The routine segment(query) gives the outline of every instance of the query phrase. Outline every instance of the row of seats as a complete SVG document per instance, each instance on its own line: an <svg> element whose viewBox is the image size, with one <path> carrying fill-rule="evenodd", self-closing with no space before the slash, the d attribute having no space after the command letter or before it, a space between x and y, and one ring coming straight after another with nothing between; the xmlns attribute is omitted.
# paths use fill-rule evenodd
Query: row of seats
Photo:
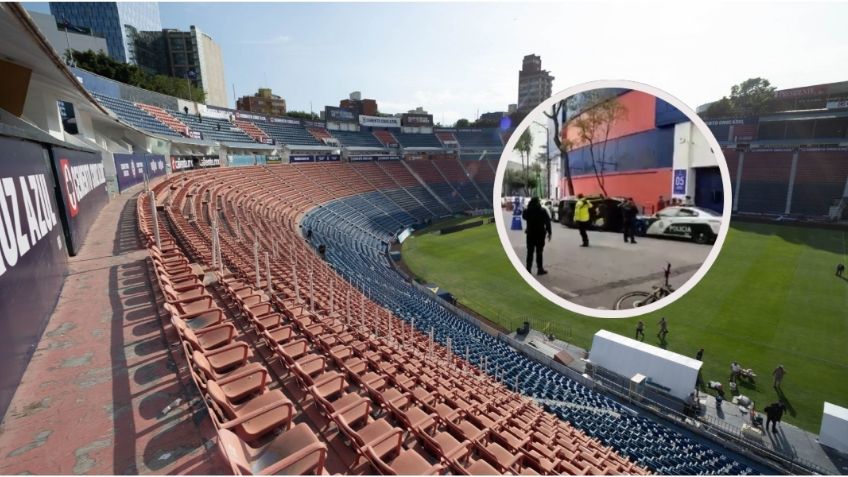
<svg viewBox="0 0 848 477"><path fill-rule="evenodd" d="M315 184L308 184L318 168L298 170L298 165L196 171L170 181L171 197L167 210L170 224L180 231L180 241L203 266L210 266L210 247L218 236L223 260L217 279L258 338L253 344L271 350L305 395L304 407L314 403L323 419L313 431L320 445L337 432L356 454L352 467L367 461L377 473L427 474L448 472L465 474L530 473L645 473L642 469L512 391L460 357L460 346L442 346L422 329L383 308L345 281L307 249L307 243L295 235L297 220L312 205L310 192ZM376 249L384 232L367 233L348 216L334 216L327 205L319 212L343 228L346 236L367 244L362 253ZM249 457L240 457L230 438L218 440L229 461L247 462L232 468L237 472L256 470ZM206 396L220 406L221 391L206 385ZM273 258L260 267L257 258L266 253ZM282 466L269 457L262 467ZM303 438L289 440L288 449L293 449ZM364 203L353 203L351 211L365 207ZM216 236L209 228L213 221L218 224ZM278 437L285 442L288 430Z"/></svg>
<svg viewBox="0 0 848 477"><path fill-rule="evenodd" d="M523 356L502 342L490 337L477 327L454 315L435 298L400 279L388 261L385 241L372 237L357 236L357 229L333 218L324 207L311 210L302 220L303 225L313 231L313 243L327 244L326 258L343 277L367 291L370 297L422 330L431 330L436 341L444 345L449 341L459 354L466 355L472 364L497 377L502 383L524 394L547 402L547 409L652 470L660 473L707 474L711 473L738 474L754 473L754 470L703 444L643 417L630 414L615 401L597 393ZM587 409L583 414L595 417L577 419L573 404ZM384 233L380 230L374 230L378 237ZM689 456L683 449L693 450Z"/></svg>

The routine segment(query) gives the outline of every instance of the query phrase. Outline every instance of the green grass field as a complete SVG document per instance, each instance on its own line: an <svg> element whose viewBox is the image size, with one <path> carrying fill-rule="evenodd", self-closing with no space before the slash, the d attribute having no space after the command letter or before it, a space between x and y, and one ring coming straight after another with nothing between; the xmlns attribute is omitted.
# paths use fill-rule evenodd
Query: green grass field
<svg viewBox="0 0 848 477"><path fill-rule="evenodd" d="M637 320L646 320L646 342L659 344L655 334L660 316L666 316L669 322L668 349L692 357L700 347L705 347L703 375L706 380L722 381L727 386L731 360L753 369L759 376L754 387L739 386L740 392L754 399L759 410L779 397L772 386L771 371L780 363L788 369L782 388L790 412L785 421L818 433L824 401L848 407L848 281L834 277L835 264L846 261L847 233L798 227L734 223L720 256L706 277L691 292L659 312L638 318L616 320L592 318L574 314L549 302L526 284L512 266L502 249L494 223L451 234L439 235L423 229L403 245L403 260L417 276L439 285L455 295L461 303L507 328L514 328L526 317L532 317L536 325L548 322L561 338L588 349L594 333L601 328L633 337Z"/></svg>

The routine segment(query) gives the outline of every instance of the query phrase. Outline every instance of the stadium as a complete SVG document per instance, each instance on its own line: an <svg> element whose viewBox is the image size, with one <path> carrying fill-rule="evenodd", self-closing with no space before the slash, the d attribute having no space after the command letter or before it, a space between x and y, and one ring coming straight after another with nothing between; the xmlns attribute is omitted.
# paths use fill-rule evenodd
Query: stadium
<svg viewBox="0 0 848 477"><path fill-rule="evenodd" d="M672 410L680 402L659 386L625 389L600 367L582 373L515 336L504 324L531 311L541 298L527 296L526 310L516 316L477 307L462 298L475 282L455 286L426 277L461 299L458 307L404 273L422 274L409 247L424 241L459 240L485 254L474 264L457 260L435 270L464 279L486 267L509 266L500 248L486 249L486 240L498 241L491 223L439 236L431 231L492 215L495 166L509 132L496 129L434 128L431 117L354 116L328 106L324 121L278 117L205 106L118 83L66 65L19 3L0 4L2 59L0 198L0 316L5 330L0 403L4 412L0 442L0 473L191 474L248 473L419 474L707 474L840 473L846 455L811 440L789 452L748 438L738 429L706 416L693 418ZM819 320L785 359L791 378L803 382L803 360L817 348L820 379L809 402L845 404L844 320L831 306L844 307L845 288L818 286L822 300L803 302ZM762 180L747 149L735 164L742 190L765 183L796 187L806 150L793 152L785 182ZM632 322L599 323L559 312L580 345L604 327L628 335ZM827 150L812 157L810 185L821 177L836 183L840 152ZM829 266L837 254L840 241L820 235L808 261ZM805 217L829 214L830 188L822 192ZM789 227L778 232L800 248L811 236ZM524 290L509 288L491 300L520 300ZM738 212L768 213L739 200ZM760 229L753 225L736 233L739 242ZM786 208L806 199L791 193ZM733 295L735 282L729 281L722 292ZM728 150L747 148L725 140Z"/></svg>

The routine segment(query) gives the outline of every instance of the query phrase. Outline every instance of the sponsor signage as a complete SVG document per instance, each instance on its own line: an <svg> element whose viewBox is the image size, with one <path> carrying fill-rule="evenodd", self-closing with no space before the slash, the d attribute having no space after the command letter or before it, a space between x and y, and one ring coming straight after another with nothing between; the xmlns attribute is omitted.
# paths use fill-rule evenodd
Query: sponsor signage
<svg viewBox="0 0 848 477"><path fill-rule="evenodd" d="M686 195L687 170L683 169L675 169L673 176L673 194L678 195Z"/></svg>
<svg viewBox="0 0 848 477"><path fill-rule="evenodd" d="M197 165L201 168L216 167L220 167L220 158L216 156L207 156L200 158Z"/></svg>
<svg viewBox="0 0 848 477"><path fill-rule="evenodd" d="M235 111L235 117L239 119L244 119L262 121L267 121L268 118L266 116L259 114L242 111Z"/></svg>
<svg viewBox="0 0 848 477"><path fill-rule="evenodd" d="M843 100L839 101L828 101L826 104L826 108L829 109L843 109L848 108L848 100Z"/></svg>
<svg viewBox="0 0 848 477"><path fill-rule="evenodd" d="M151 179L165 174L165 163L164 156L157 155L137 154L123 154L117 153L113 155L117 178L118 189L120 193L132 186L143 182L145 174Z"/></svg>
<svg viewBox="0 0 848 477"><path fill-rule="evenodd" d="M756 124L759 120L756 118L747 117L745 118L729 118L706 120L705 123L708 126L723 126L749 124Z"/></svg>
<svg viewBox="0 0 848 477"><path fill-rule="evenodd" d="M193 159L189 157L185 157L171 156L171 166L173 171L185 170L186 169L191 169L194 167L194 163Z"/></svg>
<svg viewBox="0 0 848 477"><path fill-rule="evenodd" d="M396 117L381 117L375 116L359 115L359 121L360 125L364 126L373 127L401 127L401 119Z"/></svg>
<svg viewBox="0 0 848 477"><path fill-rule="evenodd" d="M201 110L203 116L206 116L219 119L229 120L230 118L235 112L234 110L224 109L206 106L204 112L202 108Z"/></svg>
<svg viewBox="0 0 848 477"><path fill-rule="evenodd" d="M432 115L414 114L403 114L401 120L402 126L415 127L433 127Z"/></svg>
<svg viewBox="0 0 848 477"><path fill-rule="evenodd" d="M197 139L199 140L203 138L202 135L203 134L199 131L189 130L188 132L190 138Z"/></svg>
<svg viewBox="0 0 848 477"><path fill-rule="evenodd" d="M75 255L81 246L90 228L102 207L108 202L108 196L106 191L104 170L100 154L53 147L51 153L62 196L64 208L63 213L63 221L65 225L70 255Z"/></svg>
<svg viewBox="0 0 848 477"><path fill-rule="evenodd" d="M272 117L268 120L273 123L284 124L296 125L300 125L301 123L299 120L286 118L280 118Z"/></svg>
<svg viewBox="0 0 848 477"><path fill-rule="evenodd" d="M31 356L34 351L59 295L67 268L67 257L62 236L63 232L61 211L56 201L54 175L44 158L46 147L40 144L3 136L0 140L0 326L3 358L0 362L0 415L5 413Z"/></svg>
<svg viewBox="0 0 848 477"><path fill-rule="evenodd" d="M815 85L806 87L783 90L775 92L775 97L780 99L789 98L798 98L822 95L827 93L827 85Z"/></svg>
<svg viewBox="0 0 848 477"><path fill-rule="evenodd" d="M341 160L341 156L338 154L325 154L323 155L289 155L289 163L319 162L338 162Z"/></svg>
<svg viewBox="0 0 848 477"><path fill-rule="evenodd" d="M380 161L381 160L400 160L400 156L394 155L351 155L348 159L352 162Z"/></svg>
<svg viewBox="0 0 848 477"><path fill-rule="evenodd" d="M357 122L357 114L355 111L344 108L328 106L325 106L325 120L333 122Z"/></svg>

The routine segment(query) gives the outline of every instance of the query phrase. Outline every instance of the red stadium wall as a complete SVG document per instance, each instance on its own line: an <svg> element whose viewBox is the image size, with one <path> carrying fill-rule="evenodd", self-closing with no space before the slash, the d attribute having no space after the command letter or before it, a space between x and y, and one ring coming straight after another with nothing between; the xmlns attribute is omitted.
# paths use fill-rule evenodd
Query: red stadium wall
<svg viewBox="0 0 848 477"><path fill-rule="evenodd" d="M632 197L641 210L643 209L646 213L652 213L660 195L667 199L671 196L672 169L651 169L618 173L606 173L604 177L604 183L608 195L615 197ZM601 194L601 190L594 175L585 175L572 178L575 189L575 194L580 193L587 195L596 195ZM562 177L560 186L563 191L567 191L566 180Z"/></svg>
<svg viewBox="0 0 848 477"><path fill-rule="evenodd" d="M655 128L656 115L656 98L652 95L638 91L631 91L618 97L619 103L625 108L626 112L621 118L613 123L608 139L613 139L645 131L650 130ZM574 149L586 145L577 140L578 134L576 127L563 128L562 134L575 143Z"/></svg>

